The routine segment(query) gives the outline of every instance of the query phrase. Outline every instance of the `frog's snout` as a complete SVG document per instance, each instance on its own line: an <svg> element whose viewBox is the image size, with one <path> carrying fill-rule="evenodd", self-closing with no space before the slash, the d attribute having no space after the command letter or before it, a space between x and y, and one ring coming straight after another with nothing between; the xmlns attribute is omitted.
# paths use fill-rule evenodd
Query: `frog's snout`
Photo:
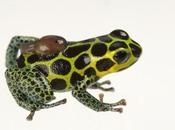
<svg viewBox="0 0 175 130"><path fill-rule="evenodd" d="M130 43L129 46L131 50L133 55L137 58L139 58L141 56L142 52L142 48L139 44L132 40L134 42L132 43L136 43L134 44ZM135 44L136 44L136 45L135 46Z"/></svg>

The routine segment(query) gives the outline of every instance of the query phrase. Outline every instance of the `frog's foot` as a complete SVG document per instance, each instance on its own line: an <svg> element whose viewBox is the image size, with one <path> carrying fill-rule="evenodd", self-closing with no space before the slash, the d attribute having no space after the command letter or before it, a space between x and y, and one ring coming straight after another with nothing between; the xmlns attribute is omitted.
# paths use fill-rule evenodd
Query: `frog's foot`
<svg viewBox="0 0 175 130"><path fill-rule="evenodd" d="M115 103L110 104L109 112L110 111L122 113L123 112L123 108L112 108L115 106L125 106L126 104L126 100L125 99L121 99L121 100ZM100 92L99 97L100 102L104 103L103 102L104 95L102 92L101 94Z"/></svg>
<svg viewBox="0 0 175 130"><path fill-rule="evenodd" d="M121 99L121 100L115 103L110 104L110 110L109 108L110 111L122 113L123 112L123 108L119 107L120 108L113 108L116 106L126 106L127 104L125 99Z"/></svg>
<svg viewBox="0 0 175 130"><path fill-rule="evenodd" d="M31 111L29 115L28 115L26 119L29 121L33 120L33 117L35 113L35 111Z"/></svg>
<svg viewBox="0 0 175 130"><path fill-rule="evenodd" d="M88 88L93 89L99 89L103 91L109 91L114 92L114 88L113 87L105 88L101 86L106 84L110 85L112 83L108 80L105 81L101 82L102 83L96 82L94 83Z"/></svg>
<svg viewBox="0 0 175 130"><path fill-rule="evenodd" d="M116 108L116 106L122 105L126 105L126 101L123 99L117 102L113 103L107 103L103 102L103 99L104 95L102 94L99 95L100 99L100 100L97 99L87 91L86 92L86 88L88 88L87 84L86 84L89 79L87 78L89 77L85 77L85 79L81 81L79 81L73 86L72 87L72 95L80 102L86 106L94 110L99 112L100 111L109 111L120 112L120 113L122 112L122 108Z"/></svg>

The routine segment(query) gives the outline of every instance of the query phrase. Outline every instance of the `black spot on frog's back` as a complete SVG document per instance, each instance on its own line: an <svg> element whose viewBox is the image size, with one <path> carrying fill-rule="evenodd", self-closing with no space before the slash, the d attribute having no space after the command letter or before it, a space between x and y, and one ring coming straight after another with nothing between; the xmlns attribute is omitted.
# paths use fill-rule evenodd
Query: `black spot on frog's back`
<svg viewBox="0 0 175 130"><path fill-rule="evenodd" d="M90 48L90 44L85 44L83 45L73 46L68 48L63 54L65 56L71 58L76 56L82 52L86 51Z"/></svg>
<svg viewBox="0 0 175 130"><path fill-rule="evenodd" d="M102 36L98 37L101 42L109 43L112 42L112 38L111 38L107 35Z"/></svg>
<svg viewBox="0 0 175 130"><path fill-rule="evenodd" d="M54 54L40 55L39 58L40 61L49 61L53 59L58 56L59 53L54 53Z"/></svg>
<svg viewBox="0 0 175 130"><path fill-rule="evenodd" d="M125 42L121 41L117 41L113 42L109 48L110 51L113 51L119 48L128 48L127 44Z"/></svg>
<svg viewBox="0 0 175 130"><path fill-rule="evenodd" d="M97 70L101 72L104 71L106 71L112 67L115 63L108 58L103 58L105 59L102 59L98 61L97 60L96 66Z"/></svg>
<svg viewBox="0 0 175 130"><path fill-rule="evenodd" d="M49 71L47 66L42 64L39 64L35 66L37 69L38 70L42 73L47 77L49 72Z"/></svg>
<svg viewBox="0 0 175 130"><path fill-rule="evenodd" d="M28 57L27 60L30 64L34 63L38 61L49 61L53 59L58 56L59 53L56 53L52 54L46 54L42 55L38 54L33 54Z"/></svg>
<svg viewBox="0 0 175 130"><path fill-rule="evenodd" d="M79 56L75 62L75 66L77 69L81 69L85 68L89 63L90 65L91 59L88 54L81 54L83 55Z"/></svg>
<svg viewBox="0 0 175 130"><path fill-rule="evenodd" d="M98 56L96 57L101 56L102 56L106 54L107 50L107 46L103 43L98 43L94 44L91 50L91 54L92 52L93 56Z"/></svg>
<svg viewBox="0 0 175 130"><path fill-rule="evenodd" d="M52 63L51 67L51 71L56 74L65 75L66 75L70 72L71 68L71 64L67 61L63 59L60 59L56 60L56 61Z"/></svg>

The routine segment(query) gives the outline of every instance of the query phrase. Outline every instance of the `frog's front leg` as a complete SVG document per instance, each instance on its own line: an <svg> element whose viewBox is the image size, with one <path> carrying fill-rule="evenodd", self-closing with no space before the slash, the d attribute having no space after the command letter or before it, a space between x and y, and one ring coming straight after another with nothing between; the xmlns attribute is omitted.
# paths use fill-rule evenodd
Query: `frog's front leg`
<svg viewBox="0 0 175 130"><path fill-rule="evenodd" d="M109 85L112 83L108 80L105 81L101 82L102 83L98 82L95 82L88 87L90 89L99 89L103 91L109 91L113 92L114 90L114 88L112 87L107 88L101 87L106 84Z"/></svg>
<svg viewBox="0 0 175 130"><path fill-rule="evenodd" d="M5 73L8 86L11 93L15 99L18 105L30 111L31 112L27 118L28 120L32 120L35 111L42 109L54 107L59 105L62 104L66 103L66 99L61 100L51 104L47 104L51 101L55 99L55 97L48 81L42 73L38 72L38 70L34 68L28 67L27 66L23 68L12 67L8 69L7 69L6 73Z"/></svg>
<svg viewBox="0 0 175 130"><path fill-rule="evenodd" d="M89 93L86 90L87 86L88 87L86 83L88 79L88 77L85 77L85 79L81 81L78 81L72 88L72 95L79 101L86 106L96 111L109 111L121 112L121 108L114 108L116 107L114 106L118 106L120 101L115 103L106 103L102 102L102 98L101 100L100 98L101 101L100 101L93 96ZM126 103L122 104L121 102L120 105L126 105ZM120 109L120 111L118 110Z"/></svg>

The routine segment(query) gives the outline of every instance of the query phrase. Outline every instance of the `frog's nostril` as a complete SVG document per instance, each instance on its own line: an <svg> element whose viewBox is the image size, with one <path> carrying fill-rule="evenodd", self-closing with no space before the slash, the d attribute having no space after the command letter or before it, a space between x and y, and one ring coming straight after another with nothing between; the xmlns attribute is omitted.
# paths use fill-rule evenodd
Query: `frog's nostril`
<svg viewBox="0 0 175 130"><path fill-rule="evenodd" d="M138 46L131 43L129 45L131 49L134 56L138 58L139 56L140 58L141 52L142 52L141 47Z"/></svg>

